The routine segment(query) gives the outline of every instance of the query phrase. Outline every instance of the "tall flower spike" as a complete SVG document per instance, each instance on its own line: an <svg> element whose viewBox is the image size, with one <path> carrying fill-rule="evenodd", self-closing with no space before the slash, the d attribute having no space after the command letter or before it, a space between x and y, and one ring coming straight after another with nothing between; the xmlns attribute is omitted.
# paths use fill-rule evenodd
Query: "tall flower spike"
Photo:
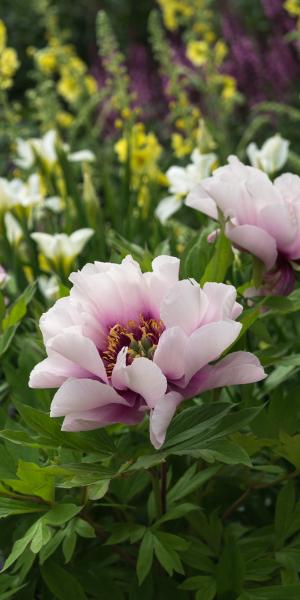
<svg viewBox="0 0 300 600"><path fill-rule="evenodd" d="M70 279L73 284L69 297L58 300L52 308L41 317L40 325L48 356L32 370L29 386L39 388L58 388L51 405L51 417L64 416L62 429L66 431L91 430L114 423L135 424L142 420L146 412L150 412L150 438L156 449L163 444L168 426L178 406L183 400L203 391L222 386L255 382L265 378L264 370L254 355L246 352L235 352L211 366L236 339L241 329L241 324L234 321L243 309L236 301L236 291L233 286L215 283L206 283L202 290L195 281L186 280L178 281L179 259L168 256L159 256L152 262L153 272L142 273L139 265L128 255L120 265L98 262L88 264L80 271L71 274Z"/></svg>

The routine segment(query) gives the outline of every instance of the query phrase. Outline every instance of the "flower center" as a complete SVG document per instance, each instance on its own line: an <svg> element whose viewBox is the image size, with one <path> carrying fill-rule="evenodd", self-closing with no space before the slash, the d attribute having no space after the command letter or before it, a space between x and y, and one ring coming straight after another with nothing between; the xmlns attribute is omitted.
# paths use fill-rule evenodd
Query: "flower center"
<svg viewBox="0 0 300 600"><path fill-rule="evenodd" d="M136 357L145 357L152 360L156 348L160 337L165 328L162 321L151 318L146 318L141 314L137 321L133 320L129 320L126 325L116 324L109 331L106 342L106 349L101 352L101 357L104 363L108 376L111 376L113 368L115 366L118 354L123 347L128 347L127 358L127 364L131 364Z"/></svg>

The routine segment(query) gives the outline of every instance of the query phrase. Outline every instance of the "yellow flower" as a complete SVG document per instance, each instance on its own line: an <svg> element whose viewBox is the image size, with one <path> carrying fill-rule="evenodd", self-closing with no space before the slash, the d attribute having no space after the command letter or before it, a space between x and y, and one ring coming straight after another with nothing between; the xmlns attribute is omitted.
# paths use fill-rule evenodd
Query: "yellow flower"
<svg viewBox="0 0 300 600"><path fill-rule="evenodd" d="M185 17L187 18L192 16L194 12L194 6L195 2L188 0L158 0L158 4L159 4L162 10L164 23L167 29L171 31L175 31L179 27L180 23L180 17ZM202 0L199 1L202 3Z"/></svg>
<svg viewBox="0 0 300 600"><path fill-rule="evenodd" d="M130 153L130 166L133 177L133 188L138 189L141 178L146 177L154 180L158 171L157 162L161 154L162 149L154 133L150 132L146 134L144 126L142 123L136 123L131 130L129 138L122 137L115 145L115 150L121 163L127 162L128 156L128 150Z"/></svg>
<svg viewBox="0 0 300 600"><path fill-rule="evenodd" d="M70 75L64 74L58 82L57 87L58 92L67 102L71 103L76 102L80 94L80 90L79 83L76 78L75 78Z"/></svg>
<svg viewBox="0 0 300 600"><path fill-rule="evenodd" d="M73 56L69 61L67 66L69 70L73 72L74 76L76 74L81 75L85 73L86 71L86 66L82 60L78 57L77 56Z"/></svg>
<svg viewBox="0 0 300 600"><path fill-rule="evenodd" d="M87 91L89 95L92 95L97 92L97 83L94 77L90 75L86 75L84 79L85 86Z"/></svg>
<svg viewBox="0 0 300 600"><path fill-rule="evenodd" d="M56 70L57 64L56 53L50 48L46 48L39 51L35 54L35 60L38 67L43 73L48 74L52 73Z"/></svg>
<svg viewBox="0 0 300 600"><path fill-rule="evenodd" d="M186 54L188 58L192 63L193 65L198 66L202 66L206 64L208 60L209 56L209 47L206 41L190 41L187 46Z"/></svg>
<svg viewBox="0 0 300 600"><path fill-rule="evenodd" d="M118 156L119 161L123 163L124 162L127 160L128 147L128 143L126 139L125 138L121 138L115 145L114 147L116 152Z"/></svg>
<svg viewBox="0 0 300 600"><path fill-rule="evenodd" d="M57 122L60 126L64 128L68 128L72 125L74 118L71 114L65 111L61 111L57 113L56 118Z"/></svg>
<svg viewBox="0 0 300 600"><path fill-rule="evenodd" d="M171 144L177 158L181 158L191 153L192 149L192 145L191 144L188 140L184 139L182 135L177 133L173 133L171 139Z"/></svg>
<svg viewBox="0 0 300 600"><path fill-rule="evenodd" d="M214 48L214 56L216 64L219 66L221 65L223 61L227 54L228 50L226 45L222 40L218 40L215 45Z"/></svg>
<svg viewBox="0 0 300 600"><path fill-rule="evenodd" d="M13 82L12 78L19 65L19 61L18 60L16 51L12 48L4 48L0 55L0 88L5 89L10 88Z"/></svg>
<svg viewBox="0 0 300 600"><path fill-rule="evenodd" d="M222 93L222 97L226 100L232 100L236 95L237 90L236 86L236 82L234 78L230 76L226 75L224 76L223 77L224 85Z"/></svg>
<svg viewBox="0 0 300 600"><path fill-rule="evenodd" d="M2 52L6 45L6 28L4 23L1 19L0 22L0 53Z"/></svg>
<svg viewBox="0 0 300 600"><path fill-rule="evenodd" d="M286 0L285 4L284 2L284 7L288 13L292 15L292 16L296 16L300 17L300 1L298 0Z"/></svg>

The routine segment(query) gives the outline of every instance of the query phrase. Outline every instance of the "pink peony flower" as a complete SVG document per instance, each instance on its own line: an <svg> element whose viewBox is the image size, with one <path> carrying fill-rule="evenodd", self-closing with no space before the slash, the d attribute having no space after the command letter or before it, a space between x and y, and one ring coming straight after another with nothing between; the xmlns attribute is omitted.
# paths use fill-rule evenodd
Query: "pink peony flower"
<svg viewBox="0 0 300 600"><path fill-rule="evenodd" d="M278 264L281 270L283 261L300 260L300 177L290 173L283 174L272 183L268 176L260 170L243 164L236 157L230 156L228 165L217 169L212 176L201 182L187 197L186 204L218 220L218 208L227 220L225 231L227 236L237 248L247 251L257 257L264 263L266 270L276 272Z"/></svg>
<svg viewBox="0 0 300 600"><path fill-rule="evenodd" d="M128 255L120 265L97 262L85 266L82 270L69 275L73 286L69 297L58 300L52 308L41 317L40 325L48 356L32 370L29 386L39 388L59 388L52 400L51 417L64 416L62 429L66 431L91 430L114 423L136 424L143 419L145 412L150 412L150 437L153 445L158 449L164 441L167 428L179 404L185 399L207 390L227 385L250 383L265 378L264 370L255 356L246 352L233 353L212 365L239 335L241 324L235 321L243 309L236 301L236 291L234 286L207 282L202 289L194 280L178 281L179 259L162 255L154 259L152 272L142 273L139 265Z"/></svg>

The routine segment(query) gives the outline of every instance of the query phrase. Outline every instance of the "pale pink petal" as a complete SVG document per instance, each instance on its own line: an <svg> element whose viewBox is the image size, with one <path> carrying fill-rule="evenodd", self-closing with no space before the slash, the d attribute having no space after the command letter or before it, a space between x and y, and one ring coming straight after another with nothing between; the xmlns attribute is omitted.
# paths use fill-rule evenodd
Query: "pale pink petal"
<svg viewBox="0 0 300 600"><path fill-rule="evenodd" d="M242 312L243 308L240 304L236 303L236 290L233 286L220 283L208 282L203 286L203 291L207 297L208 301L208 307L203 322L207 323L213 321L217 321L232 318L236 318Z"/></svg>
<svg viewBox="0 0 300 600"><path fill-rule="evenodd" d="M188 339L183 330L178 327L173 327L164 331L161 336L154 354L153 360L160 368L166 377L170 380L180 379L184 375L185 367L185 351Z"/></svg>
<svg viewBox="0 0 300 600"><path fill-rule="evenodd" d="M164 443L167 429L176 411L177 406L180 404L183 398L182 395L176 392L170 392L163 396L151 412L150 419L150 438L151 442L156 449L159 449L163 443Z"/></svg>
<svg viewBox="0 0 300 600"><path fill-rule="evenodd" d="M69 413L64 419L62 427L62 430L71 432L92 430L117 423L121 423L129 425L134 425L140 422L144 417L144 413L139 411L138 409L115 404L111 404L102 407L90 410Z"/></svg>
<svg viewBox="0 0 300 600"><path fill-rule="evenodd" d="M144 273L144 279L147 286L147 297L150 304L152 315L156 318L160 318L160 305L167 292L178 282L179 270L180 263L179 259L171 256L163 255L155 258L152 262L152 266L153 272Z"/></svg>
<svg viewBox="0 0 300 600"><path fill-rule="evenodd" d="M278 248L283 250L292 243L297 233L299 227L297 221L293 216L293 208L294 207L282 204L273 204L265 207L259 212L258 225L267 231L276 241Z"/></svg>
<svg viewBox="0 0 300 600"><path fill-rule="evenodd" d="M167 380L158 366L150 360L141 356L140 358L134 359L133 363L125 368L126 374L128 378L128 388L142 396L149 407L153 408L158 400L166 393L167 387Z"/></svg>
<svg viewBox="0 0 300 600"><path fill-rule="evenodd" d="M214 219L218 219L218 213L216 203L212 197L206 191L203 186L204 181L200 184L196 185L194 189L189 193L185 201L186 205L199 211Z"/></svg>
<svg viewBox="0 0 300 600"><path fill-rule="evenodd" d="M30 374L29 387L34 388L54 388L59 387L67 378L74 377L80 378L89 376L89 372L59 355L50 351L48 357L36 365Z"/></svg>
<svg viewBox="0 0 300 600"><path fill-rule="evenodd" d="M226 235L237 247L249 252L261 260L265 265L268 270L275 264L277 256L276 241L267 232L260 228L252 225L233 226L229 223L226 228Z"/></svg>
<svg viewBox="0 0 300 600"><path fill-rule="evenodd" d="M195 374L186 389L182 392L185 398L193 397L195 395L208 390L226 386L254 383L263 379L266 377L264 370L259 361L253 354L241 351L230 354L215 365L208 365L203 369Z"/></svg>
<svg viewBox="0 0 300 600"><path fill-rule="evenodd" d="M216 360L237 338L242 328L242 324L234 321L229 320L225 321L213 322L203 326L194 332L189 338L187 346L185 359L186 363L185 374L185 385L187 384L196 372L197 372L210 362Z"/></svg>
<svg viewBox="0 0 300 600"><path fill-rule="evenodd" d="M45 313L41 317L39 325L43 335L44 343L59 333L64 329L74 325L78 325L81 321L79 308L71 302L69 297L65 297L56 301L56 303Z"/></svg>
<svg viewBox="0 0 300 600"><path fill-rule="evenodd" d="M176 283L166 295L161 305L160 317L167 328L178 326L187 334L191 334L200 324L206 312L208 303L206 296L202 291L197 283L190 280L183 280Z"/></svg>
<svg viewBox="0 0 300 600"><path fill-rule="evenodd" d="M92 340L78 333L72 332L67 330L51 339L47 345L47 349L52 350L90 372L106 382L108 381L106 371L104 365L97 349Z"/></svg>
<svg viewBox="0 0 300 600"><path fill-rule="evenodd" d="M126 400L121 396L110 386L96 380L88 379L77 379L73 378L64 382L54 396L51 406L50 416L55 417L64 416L71 412L89 410L111 404L127 404Z"/></svg>
<svg viewBox="0 0 300 600"><path fill-rule="evenodd" d="M129 382L128 375L126 369L127 364L126 363L126 358L128 350L128 347L123 347L119 352L117 358L116 363L113 369L111 378L112 384L116 389L121 390L125 390L128 386Z"/></svg>

